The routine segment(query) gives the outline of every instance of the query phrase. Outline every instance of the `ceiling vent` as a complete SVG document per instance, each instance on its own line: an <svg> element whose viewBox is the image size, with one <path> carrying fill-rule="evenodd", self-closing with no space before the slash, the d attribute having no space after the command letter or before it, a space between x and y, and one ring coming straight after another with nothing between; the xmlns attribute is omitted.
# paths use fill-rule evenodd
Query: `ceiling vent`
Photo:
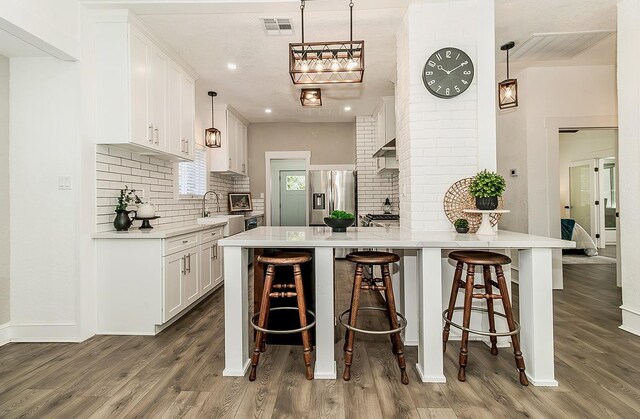
<svg viewBox="0 0 640 419"><path fill-rule="evenodd" d="M569 32L563 33L538 33L534 34L526 41L516 46L510 55L510 59L514 61L537 61L560 60L568 60L596 44L605 38L614 33L614 31L603 30L601 31Z"/></svg>
<svg viewBox="0 0 640 419"><path fill-rule="evenodd" d="M290 18L262 18L261 20L267 35L293 35L293 29L292 22Z"/></svg>

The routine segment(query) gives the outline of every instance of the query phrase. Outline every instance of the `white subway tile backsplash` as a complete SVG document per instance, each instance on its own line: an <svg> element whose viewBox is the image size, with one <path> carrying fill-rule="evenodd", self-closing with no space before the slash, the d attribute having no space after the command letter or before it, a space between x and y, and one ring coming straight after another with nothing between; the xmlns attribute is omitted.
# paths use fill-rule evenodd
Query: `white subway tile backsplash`
<svg viewBox="0 0 640 419"><path fill-rule="evenodd" d="M113 231L113 220L115 216L115 209L121 189L128 185L129 189L135 189L145 202L150 201L155 204L157 213L161 218L151 222L155 226L164 226L189 224L201 216L202 201L198 199L175 199L174 190L174 163L156 158L142 155L113 147L101 145L97 147L96 159L97 163L96 177L97 181L97 204L96 232ZM209 175L210 189L220 194L220 212L228 212L228 192L244 192L249 190L249 178L233 178L211 173ZM209 195L206 207L209 212L218 212L214 195ZM264 210L264 200L254 200L254 210ZM131 228L138 228L141 223L137 220Z"/></svg>

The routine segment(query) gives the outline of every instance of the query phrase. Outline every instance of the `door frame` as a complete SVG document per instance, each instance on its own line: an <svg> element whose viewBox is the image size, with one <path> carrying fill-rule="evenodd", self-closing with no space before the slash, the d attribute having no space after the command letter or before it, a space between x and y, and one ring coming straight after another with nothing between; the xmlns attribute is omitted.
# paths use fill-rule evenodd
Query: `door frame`
<svg viewBox="0 0 640 419"><path fill-rule="evenodd" d="M590 233L589 235L596 245L597 248L604 248L604 243L603 224L601 224L600 208L595 205L595 201L600 201L600 174L595 169L601 166L599 159L595 158L570 162L568 166L569 170L574 167L588 166L591 175L590 182L591 183L589 213L590 211L590 225L588 226ZM574 218L571 212L571 171L568 176L569 183L568 187L569 201L568 200L570 218Z"/></svg>
<svg viewBox="0 0 640 419"><path fill-rule="evenodd" d="M271 224L271 209L272 185L271 168L272 160L305 160L305 170L307 178L310 165L311 153L310 151L269 151L265 153L265 188L266 192L265 197L265 225L270 226ZM305 222L307 226L309 222L309 207L308 196L305 200Z"/></svg>

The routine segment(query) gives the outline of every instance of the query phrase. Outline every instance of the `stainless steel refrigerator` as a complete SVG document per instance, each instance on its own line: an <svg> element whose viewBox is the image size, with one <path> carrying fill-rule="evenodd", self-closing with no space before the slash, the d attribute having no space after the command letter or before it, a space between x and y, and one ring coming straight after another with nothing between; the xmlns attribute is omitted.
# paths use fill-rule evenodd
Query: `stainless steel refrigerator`
<svg viewBox="0 0 640 419"><path fill-rule="evenodd" d="M330 215L333 210L340 210L350 212L357 216L357 190L356 183L357 175L355 171L337 170L331 171L327 170L309 171L309 189L310 193L309 220L310 226L325 226L324 222L324 218Z"/></svg>

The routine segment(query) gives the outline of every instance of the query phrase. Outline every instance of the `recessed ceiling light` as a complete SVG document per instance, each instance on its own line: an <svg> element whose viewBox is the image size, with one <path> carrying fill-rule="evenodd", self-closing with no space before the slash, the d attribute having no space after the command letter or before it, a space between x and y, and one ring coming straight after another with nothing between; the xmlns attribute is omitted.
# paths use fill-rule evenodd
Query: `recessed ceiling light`
<svg viewBox="0 0 640 419"><path fill-rule="evenodd" d="M351 106L345 106L344 109L346 111L351 111L352 107L351 109Z"/></svg>
<svg viewBox="0 0 640 419"><path fill-rule="evenodd" d="M272 109L268 108L266 108L265 111L265 113L271 113L272 111Z"/></svg>
<svg viewBox="0 0 640 419"><path fill-rule="evenodd" d="M233 70L237 69L237 65L233 63L228 63L227 65L228 69Z"/></svg>

